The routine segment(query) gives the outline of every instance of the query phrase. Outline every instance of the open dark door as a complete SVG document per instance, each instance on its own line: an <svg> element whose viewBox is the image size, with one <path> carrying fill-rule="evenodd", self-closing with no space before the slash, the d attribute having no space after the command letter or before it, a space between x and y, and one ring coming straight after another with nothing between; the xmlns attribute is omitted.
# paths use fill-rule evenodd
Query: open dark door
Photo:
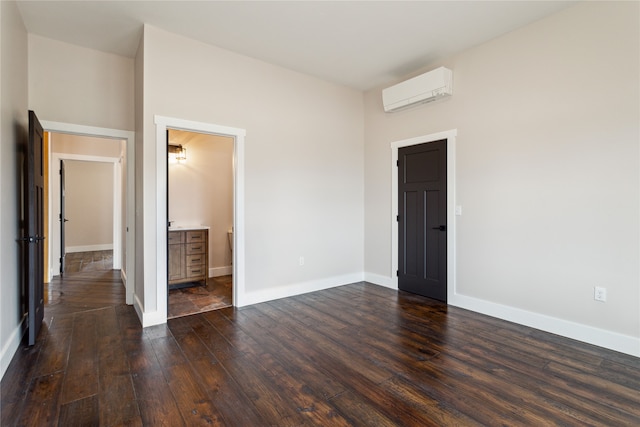
<svg viewBox="0 0 640 427"><path fill-rule="evenodd" d="M398 153L398 223L399 239L398 288L403 290L447 302L447 217L446 213L447 191L447 140L442 140L401 148Z"/></svg>
<svg viewBox="0 0 640 427"><path fill-rule="evenodd" d="M65 225L68 220L66 218L65 199L66 195L65 184L65 165L64 160L60 160L60 212L59 216L60 224L60 274L63 274L65 271L65 263L66 251L65 234L66 232Z"/></svg>
<svg viewBox="0 0 640 427"><path fill-rule="evenodd" d="M24 201L25 223L26 258L24 264L24 275L27 285L28 317L28 344L32 346L35 342L41 327L44 315L44 223L43 212L44 192L43 129L34 112L29 110L29 136L25 159L24 175Z"/></svg>

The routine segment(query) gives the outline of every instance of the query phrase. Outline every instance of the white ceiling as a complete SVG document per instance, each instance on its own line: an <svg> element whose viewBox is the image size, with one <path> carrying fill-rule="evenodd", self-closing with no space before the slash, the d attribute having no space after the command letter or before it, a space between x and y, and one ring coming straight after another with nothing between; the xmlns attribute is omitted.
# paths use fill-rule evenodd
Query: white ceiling
<svg viewBox="0 0 640 427"><path fill-rule="evenodd" d="M20 0L18 4L28 32L73 44L134 58L144 23L268 62L354 88L364 90L399 79L437 60L459 52L554 13L570 5L572 1L221 1L31 1Z"/></svg>

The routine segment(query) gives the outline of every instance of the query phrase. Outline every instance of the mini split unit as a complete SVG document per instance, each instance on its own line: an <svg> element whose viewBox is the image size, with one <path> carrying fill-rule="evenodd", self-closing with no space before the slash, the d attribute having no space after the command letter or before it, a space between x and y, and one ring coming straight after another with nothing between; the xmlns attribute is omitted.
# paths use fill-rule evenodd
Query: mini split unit
<svg viewBox="0 0 640 427"><path fill-rule="evenodd" d="M444 67L441 67L382 90L383 104L385 112L393 112L405 109L416 105L434 101L452 94L452 71Z"/></svg>

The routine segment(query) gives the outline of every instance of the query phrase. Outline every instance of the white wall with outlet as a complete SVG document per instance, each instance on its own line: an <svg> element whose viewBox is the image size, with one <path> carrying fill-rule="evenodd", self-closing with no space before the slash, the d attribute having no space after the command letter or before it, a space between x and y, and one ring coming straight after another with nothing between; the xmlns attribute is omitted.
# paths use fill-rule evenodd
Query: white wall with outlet
<svg viewBox="0 0 640 427"><path fill-rule="evenodd" d="M244 304L362 280L364 260L363 251L364 232L362 224L364 183L362 105L361 92L253 59L146 25L140 54L144 60L144 88L141 124L144 136L138 143L143 146L143 188L135 196L143 198L145 227L152 232L145 234L145 274L154 278L157 264L155 231L161 214L156 205L156 193L164 184L156 179L156 140L155 115L227 126L247 130L244 145L244 191L243 196L246 243L245 252L245 289L241 297ZM162 303L154 281L147 278L144 291L145 306L152 312Z"/></svg>
<svg viewBox="0 0 640 427"><path fill-rule="evenodd" d="M368 277L383 284L390 280L392 214L390 182L391 142L457 129L454 198L461 211L456 217L456 275L448 279L456 294L450 303L530 325L640 355L640 83L639 3L584 2L441 62L432 64L416 74L444 65L453 70L453 97L393 114L383 113L380 88L365 93L365 268ZM595 294L607 301L595 301Z"/></svg>
<svg viewBox="0 0 640 427"><path fill-rule="evenodd" d="M594 290L594 300L602 302L606 302L607 298L607 289L603 287L595 287Z"/></svg>

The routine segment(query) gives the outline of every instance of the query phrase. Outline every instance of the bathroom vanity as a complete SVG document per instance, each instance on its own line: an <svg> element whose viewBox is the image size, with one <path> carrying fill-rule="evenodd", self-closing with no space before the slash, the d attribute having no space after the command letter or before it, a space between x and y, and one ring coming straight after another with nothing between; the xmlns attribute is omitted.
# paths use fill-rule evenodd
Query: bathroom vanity
<svg viewBox="0 0 640 427"><path fill-rule="evenodd" d="M206 281L208 277L208 235L209 227L184 227L170 228L168 232L168 283L169 287L182 287L180 285L186 285L190 283L200 283L206 285Z"/></svg>

